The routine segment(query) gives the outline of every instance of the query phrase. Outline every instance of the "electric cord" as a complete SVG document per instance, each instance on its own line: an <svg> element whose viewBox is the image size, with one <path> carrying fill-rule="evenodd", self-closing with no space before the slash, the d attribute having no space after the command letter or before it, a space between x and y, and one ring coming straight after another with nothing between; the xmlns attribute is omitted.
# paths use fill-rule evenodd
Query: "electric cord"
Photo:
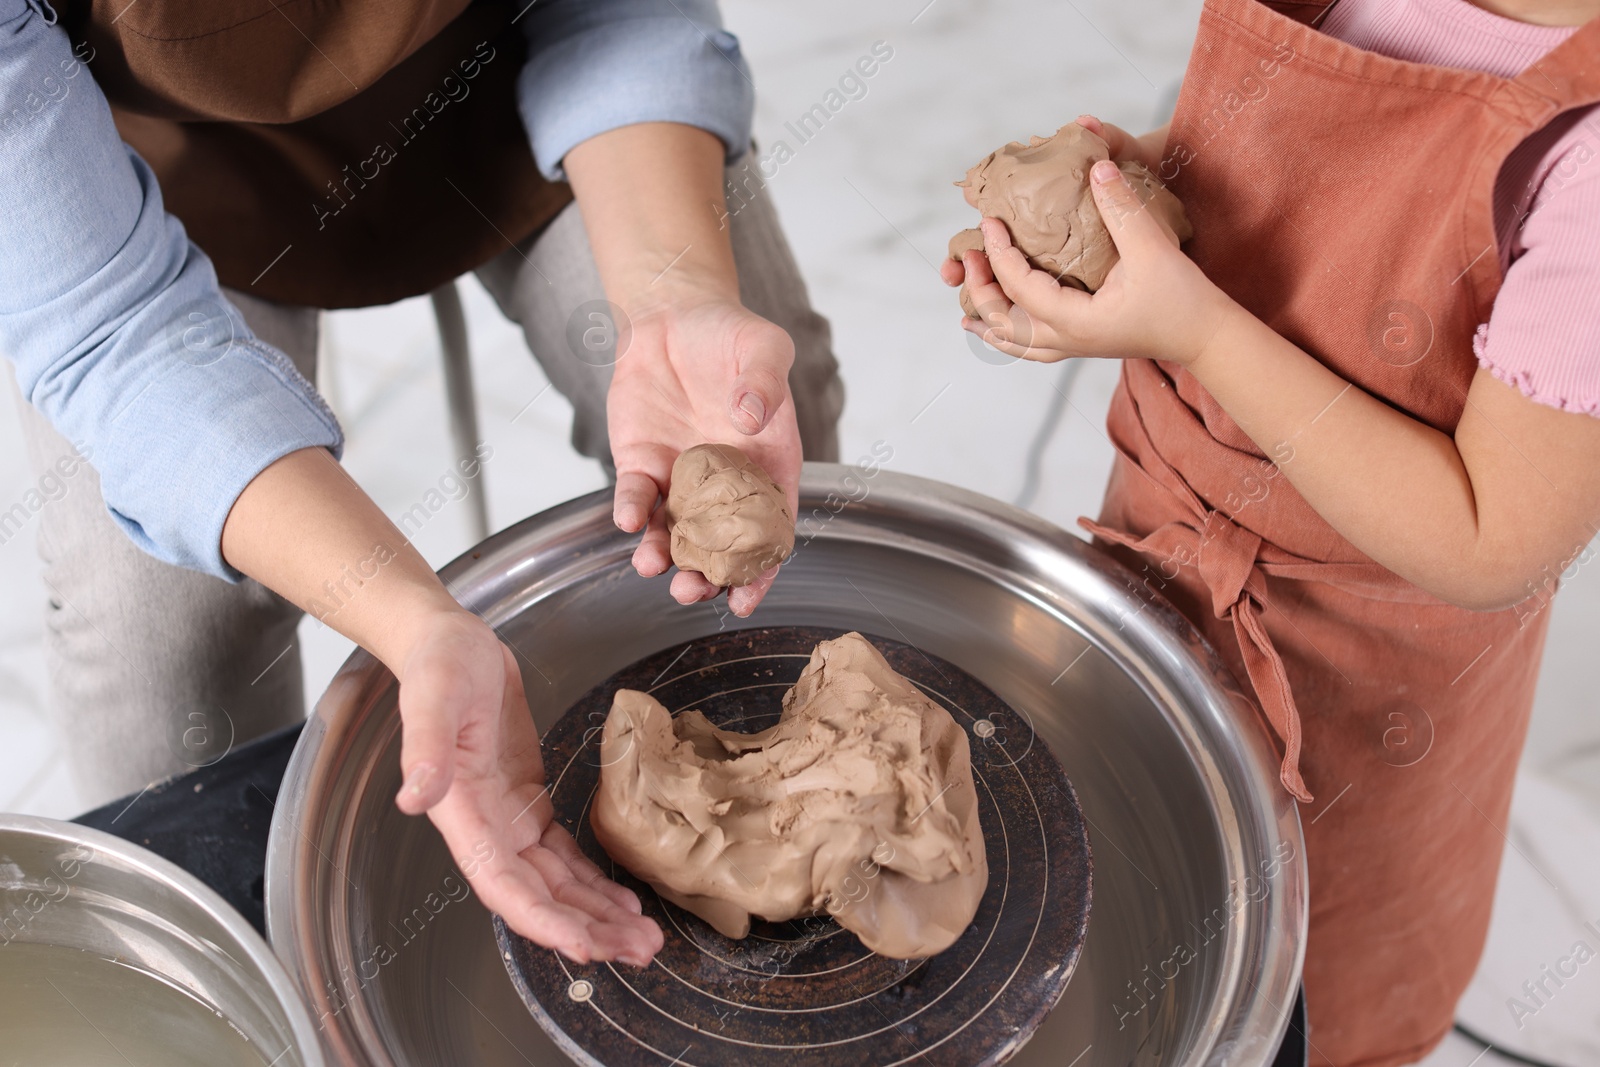
<svg viewBox="0 0 1600 1067"><path fill-rule="evenodd" d="M1030 508L1034 501L1042 484L1042 468L1044 455L1063 417L1073 385L1083 363L1081 359L1062 360L1062 367L1041 421L1025 453L1023 484L1013 501L1017 507Z"/></svg>
<svg viewBox="0 0 1600 1067"><path fill-rule="evenodd" d="M1507 1060L1530 1067L1568 1067L1566 1065L1530 1057L1498 1046L1458 1021L1454 1025L1454 1029L1468 1039L1494 1052L1494 1054Z"/></svg>

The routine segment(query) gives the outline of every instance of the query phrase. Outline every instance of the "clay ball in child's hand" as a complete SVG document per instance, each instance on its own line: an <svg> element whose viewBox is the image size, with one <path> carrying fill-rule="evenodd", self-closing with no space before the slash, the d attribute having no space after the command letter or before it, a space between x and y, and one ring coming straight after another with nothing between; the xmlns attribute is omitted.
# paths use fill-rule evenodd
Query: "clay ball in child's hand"
<svg viewBox="0 0 1600 1067"><path fill-rule="evenodd" d="M1089 189L1089 173L1095 162L1110 158L1106 141L1075 122L1061 128L1050 138L1033 137L1027 145L1013 141L973 166L962 183L967 201L985 217L996 217L1006 224L1013 242L1034 267L1052 274L1061 283L1094 293L1118 260L1116 247ZM1125 161L1118 164L1141 200L1176 234L1181 243L1194 233L1181 204L1141 162ZM964 250L984 248L981 232L972 228L958 233L949 244L950 258L959 260ZM964 312L977 317L965 286L960 295Z"/></svg>
<svg viewBox="0 0 1600 1067"><path fill-rule="evenodd" d="M673 563L682 570L699 572L718 587L745 586L788 557L794 545L795 521L784 490L759 466L733 445L705 443L683 451L674 464L666 507Z"/></svg>

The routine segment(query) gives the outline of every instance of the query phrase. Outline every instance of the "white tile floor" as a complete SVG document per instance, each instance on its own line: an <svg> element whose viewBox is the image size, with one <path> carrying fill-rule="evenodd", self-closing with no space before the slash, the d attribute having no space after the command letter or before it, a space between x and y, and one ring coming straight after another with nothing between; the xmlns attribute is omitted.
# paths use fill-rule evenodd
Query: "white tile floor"
<svg viewBox="0 0 1600 1067"><path fill-rule="evenodd" d="M842 435L847 460L882 438L894 445L893 467L1010 498L1022 486L1021 460L1050 393L1039 380L1061 370L980 361L955 326L955 302L933 275L949 234L971 222L953 182L976 157L1010 138L1049 132L1085 109L1129 127L1147 127L1181 74L1199 10L1196 0L1082 0L1061 4L1022 0L814 1L801 5L724 0L728 24L741 35L760 91L756 135L765 146L788 136L783 124L809 109L878 40L894 49L862 99L850 102L770 183L816 303L831 319L850 394ZM1600 581L1585 568L1558 597L1488 953L1460 1012L1464 1023L1498 1045L1575 1067L1600 1063L1600 964L1583 967L1533 1000L1521 987L1571 958L1576 940L1600 943L1600 716L1593 713L1597 676L1590 644L1600 628ZM347 467L392 516L408 508L445 473L449 460L437 347L428 304L414 299L394 306L327 316L324 382L349 434ZM551 391L512 421L545 384L516 330L473 283L465 285L483 433L497 451L485 470L492 524L497 528L603 483L598 470L565 447L569 408ZM0 550L0 809L69 817L79 808L42 706L45 678L38 627L41 596L29 529ZM1065 526L1097 507L1111 453L1100 426L1117 368L1090 364L1075 386L1074 403L1050 445L1035 511ZM465 507L452 505L421 530L417 544L439 566L469 545ZM11 408L0 403L0 503L17 500L30 482ZM316 696L350 648L337 634L304 626L308 694ZM1428 1067L1479 1067L1511 1062L1458 1035L1427 1060Z"/></svg>

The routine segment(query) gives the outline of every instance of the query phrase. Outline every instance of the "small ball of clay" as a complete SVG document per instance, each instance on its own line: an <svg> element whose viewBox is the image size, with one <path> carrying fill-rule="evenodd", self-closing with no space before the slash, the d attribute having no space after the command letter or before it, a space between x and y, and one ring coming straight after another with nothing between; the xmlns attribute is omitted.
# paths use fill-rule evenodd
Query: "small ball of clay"
<svg viewBox="0 0 1600 1067"><path fill-rule="evenodd" d="M863 636L853 633L818 644L798 681L784 697L779 724L753 735L717 729L697 710L674 717L647 693L619 689L602 732L600 785L591 810L591 826L609 855L674 903L698 915L729 937L745 937L753 915L776 922L826 911L874 952L896 958L923 958L948 948L971 923L989 878L966 734L950 714L895 671Z"/></svg>
<svg viewBox="0 0 1600 1067"><path fill-rule="evenodd" d="M795 521L783 489L759 466L734 445L702 444L683 451L674 463L666 507L673 563L683 570L698 571L718 587L747 586L767 570L787 559L794 546Z"/></svg>
<svg viewBox="0 0 1600 1067"><path fill-rule="evenodd" d="M1032 137L1028 146L1014 141L995 151L971 168L962 183L967 201L984 215L1005 221L1013 242L1036 268L1051 273L1062 284L1094 292L1120 257L1089 189L1089 172L1095 162L1110 158L1106 141L1074 122L1062 127L1050 138ZM1194 234L1181 204L1142 163L1127 161L1117 164L1143 202L1184 241ZM972 229L960 232L949 242L949 258L960 260L963 251L984 248L980 230ZM960 292L963 310L975 318L976 311L964 286Z"/></svg>

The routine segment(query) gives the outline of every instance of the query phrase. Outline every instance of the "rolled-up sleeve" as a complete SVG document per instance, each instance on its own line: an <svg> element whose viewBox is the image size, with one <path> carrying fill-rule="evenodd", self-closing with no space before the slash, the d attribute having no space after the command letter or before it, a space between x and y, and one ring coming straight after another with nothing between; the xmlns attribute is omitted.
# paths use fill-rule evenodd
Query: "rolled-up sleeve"
<svg viewBox="0 0 1600 1067"><path fill-rule="evenodd" d="M754 100L753 86L736 37L724 29L714 0L538 0L522 18L531 49L519 82L519 105L540 170L553 181L564 178L562 160L576 144L614 128L644 122L676 122L703 128L723 141L731 163L749 147Z"/></svg>
<svg viewBox="0 0 1600 1067"><path fill-rule="evenodd" d="M224 298L209 259L188 240L180 222L166 213L154 173L118 137L106 101L91 77L93 55L77 54L41 0L0 0L0 317L0 352L13 360L24 396L84 453L100 475L102 494L113 517L140 547L164 561L236 580L241 576L221 558L221 531L234 501L256 475L280 457L308 446L340 450L343 438L332 412L282 353L255 338L236 309Z"/></svg>

